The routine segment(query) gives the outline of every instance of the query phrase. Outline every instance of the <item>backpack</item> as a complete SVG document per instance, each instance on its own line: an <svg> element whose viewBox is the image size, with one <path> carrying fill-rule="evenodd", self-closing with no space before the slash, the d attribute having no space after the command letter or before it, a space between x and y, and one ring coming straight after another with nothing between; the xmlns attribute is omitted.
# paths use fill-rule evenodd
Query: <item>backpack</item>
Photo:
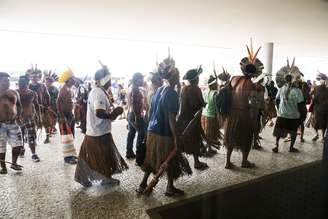
<svg viewBox="0 0 328 219"><path fill-rule="evenodd" d="M220 90L215 97L215 100L216 112L221 114L225 116L230 112L232 103L232 87L230 83L228 83L222 88Z"/></svg>

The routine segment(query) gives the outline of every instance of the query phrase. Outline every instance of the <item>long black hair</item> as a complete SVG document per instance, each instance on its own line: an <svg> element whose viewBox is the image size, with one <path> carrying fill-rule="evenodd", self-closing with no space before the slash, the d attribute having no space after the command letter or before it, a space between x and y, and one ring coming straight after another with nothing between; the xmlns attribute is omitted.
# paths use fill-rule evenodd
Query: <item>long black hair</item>
<svg viewBox="0 0 328 219"><path fill-rule="evenodd" d="M288 100L288 99L290 92L292 88L292 79L293 79L292 75L289 74L285 76L285 80L287 84L288 88L287 87L286 97L285 95L287 102Z"/></svg>

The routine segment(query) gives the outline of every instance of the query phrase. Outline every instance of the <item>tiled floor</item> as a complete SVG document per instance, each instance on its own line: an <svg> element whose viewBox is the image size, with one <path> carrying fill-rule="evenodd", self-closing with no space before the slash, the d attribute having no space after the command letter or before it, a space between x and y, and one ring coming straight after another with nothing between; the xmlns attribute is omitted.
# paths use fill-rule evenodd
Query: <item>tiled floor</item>
<svg viewBox="0 0 328 219"><path fill-rule="evenodd" d="M264 150L260 151L252 151L249 159L257 164L257 168L252 170L237 168L233 170L224 170L225 153L223 148L216 156L209 158L201 158L211 167L207 170L201 171L194 170L193 175L181 178L176 182L176 186L185 190L186 196L176 199L163 196L165 188L165 177L161 180L150 197L137 196L134 190L139 186L143 173L132 161L128 161L130 169L122 174L114 176L121 181L120 185L115 187L103 186L96 186L86 189L73 180L75 166L65 165L62 160L61 147L58 135L52 139L51 144L45 145L40 143L38 150L41 159L41 163L33 163L30 158L30 153L28 149L25 158L18 160L24 166L24 170L21 174L9 170L8 175L0 175L0 218L120 218L149 218L144 210L185 199L234 184L307 163L321 159L323 143L319 142L313 144L311 140L313 133L307 129L305 138L306 142L302 144L297 140L296 146L302 152L298 154L289 154L287 145L283 146L279 154L274 154L270 151L274 144L274 139L271 134L273 128L265 128L263 135L264 139L262 143ZM126 122L122 120L113 123L113 136L119 150L124 157L125 153ZM241 159L240 152L234 152L232 160L238 167ZM76 145L78 149L82 140L82 135L78 134ZM190 163L193 167L193 160L189 157Z"/></svg>

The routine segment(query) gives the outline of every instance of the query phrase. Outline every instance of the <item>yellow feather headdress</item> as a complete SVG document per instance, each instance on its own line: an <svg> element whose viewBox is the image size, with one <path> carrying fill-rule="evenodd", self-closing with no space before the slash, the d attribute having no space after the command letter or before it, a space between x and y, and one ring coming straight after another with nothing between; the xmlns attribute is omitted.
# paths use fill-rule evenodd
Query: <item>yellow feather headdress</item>
<svg viewBox="0 0 328 219"><path fill-rule="evenodd" d="M254 53L253 43L251 38L250 40L250 46L246 45L248 56L243 58L240 63L240 66L243 73L246 74L245 70L247 65L251 64L255 66L256 70L255 74L253 75L252 76L252 77L256 77L260 75L262 72L264 68L264 66L262 62L257 58L257 56L261 48L260 46Z"/></svg>

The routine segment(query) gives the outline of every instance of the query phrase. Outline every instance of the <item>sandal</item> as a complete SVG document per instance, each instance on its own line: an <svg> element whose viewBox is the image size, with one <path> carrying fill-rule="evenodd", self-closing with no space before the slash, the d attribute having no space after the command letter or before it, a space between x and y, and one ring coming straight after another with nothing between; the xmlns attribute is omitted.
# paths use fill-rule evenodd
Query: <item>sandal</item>
<svg viewBox="0 0 328 219"><path fill-rule="evenodd" d="M289 152L296 153L300 152L299 151L299 150L295 148L291 148L290 147Z"/></svg>
<svg viewBox="0 0 328 219"><path fill-rule="evenodd" d="M1 174L7 174L7 168L1 168L0 173Z"/></svg>
<svg viewBox="0 0 328 219"><path fill-rule="evenodd" d="M316 141L319 139L319 136L317 135L311 140L315 142Z"/></svg>
<svg viewBox="0 0 328 219"><path fill-rule="evenodd" d="M139 194L143 194L147 186L143 187L144 186L139 186L135 191Z"/></svg>
<svg viewBox="0 0 328 219"><path fill-rule="evenodd" d="M22 167L19 165L13 164L9 167L12 169L16 171L22 171Z"/></svg>
<svg viewBox="0 0 328 219"><path fill-rule="evenodd" d="M263 147L259 145L254 145L253 148L255 150L259 150L263 149Z"/></svg>
<svg viewBox="0 0 328 219"><path fill-rule="evenodd" d="M204 170L210 167L205 163L203 162L198 162L200 163L194 164L194 168L200 170Z"/></svg>
<svg viewBox="0 0 328 219"><path fill-rule="evenodd" d="M119 185L120 183L121 182L117 179L111 178L103 180L100 182L100 185L104 186L109 185L116 186L114 185Z"/></svg>
<svg viewBox="0 0 328 219"><path fill-rule="evenodd" d="M168 191L170 192L166 191L165 194L165 196L171 197L176 196L182 196L186 193L184 191L176 188L172 188L172 191Z"/></svg>
<svg viewBox="0 0 328 219"><path fill-rule="evenodd" d="M76 158L75 160L73 157L68 157L70 158L64 158L64 162L68 164L75 165L73 164L77 164Z"/></svg>
<svg viewBox="0 0 328 219"><path fill-rule="evenodd" d="M278 148L276 147L272 149L272 152L277 153L278 153Z"/></svg>
<svg viewBox="0 0 328 219"><path fill-rule="evenodd" d="M225 165L225 169L232 169L236 166L231 162L230 162Z"/></svg>
<svg viewBox="0 0 328 219"><path fill-rule="evenodd" d="M242 163L241 167L244 168L254 168L255 166L255 164L248 161L247 161L243 163Z"/></svg>
<svg viewBox="0 0 328 219"><path fill-rule="evenodd" d="M208 153L213 155L218 153L217 150L216 150L212 148L208 148L207 150L207 154Z"/></svg>
<svg viewBox="0 0 328 219"><path fill-rule="evenodd" d="M89 181L85 182L80 182L80 183L82 186L88 188L86 187L91 187L92 185L93 184Z"/></svg>

